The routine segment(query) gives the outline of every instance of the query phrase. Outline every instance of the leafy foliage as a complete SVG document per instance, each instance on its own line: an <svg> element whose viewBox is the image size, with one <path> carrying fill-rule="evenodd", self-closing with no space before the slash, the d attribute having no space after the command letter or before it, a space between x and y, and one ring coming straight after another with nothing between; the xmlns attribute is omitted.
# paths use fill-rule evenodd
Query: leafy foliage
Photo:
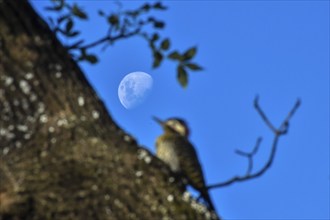
<svg viewBox="0 0 330 220"><path fill-rule="evenodd" d="M98 63L98 56L89 52L91 48L101 45L106 47L115 43L115 42L135 36L139 36L146 40L151 50L153 59L152 64L152 68L158 68L166 58L177 63L177 79L182 87L188 86L188 74L187 70L196 71L202 70L201 66L192 61L197 52L197 47L192 47L181 53L177 50L171 50L171 39L162 37L159 32L167 26L164 21L160 20L151 14L151 12L168 10L161 2L146 3L134 10L123 10L121 4L118 11L114 12L106 13L102 10L98 10L98 15L104 18L108 26L108 31L106 35L98 39L93 42L87 43L82 39L78 39L72 45L66 45L66 48L70 51L73 58L78 61L86 61L92 64ZM84 21L88 21L88 14L79 6L75 3L71 4L69 1L61 0L51 0L52 6L46 8L46 10L56 13L56 18L49 17L50 26L57 35L62 35L62 37L76 39L80 37L80 31L75 29L75 23L77 19Z"/></svg>
<svg viewBox="0 0 330 220"><path fill-rule="evenodd" d="M187 86L188 82L188 77L187 73L185 69L182 65L179 65L178 68L177 73L178 73L177 77L179 82L184 89Z"/></svg>

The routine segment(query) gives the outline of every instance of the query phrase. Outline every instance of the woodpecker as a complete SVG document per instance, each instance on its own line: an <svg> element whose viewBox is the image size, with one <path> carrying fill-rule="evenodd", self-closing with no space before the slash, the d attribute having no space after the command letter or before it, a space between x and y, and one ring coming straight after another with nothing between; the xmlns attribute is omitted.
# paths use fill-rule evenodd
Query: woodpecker
<svg viewBox="0 0 330 220"><path fill-rule="evenodd" d="M200 192L201 196L207 204L210 210L215 211L214 207L208 192L205 182L201 166L199 162L197 154L194 147L190 142L188 138L190 133L189 129L185 121L179 118L171 118L165 121L161 120L154 116L154 120L160 124L164 130L164 134L158 137L156 141L156 153L157 157L166 163L174 173L176 173L186 179L187 183Z"/></svg>

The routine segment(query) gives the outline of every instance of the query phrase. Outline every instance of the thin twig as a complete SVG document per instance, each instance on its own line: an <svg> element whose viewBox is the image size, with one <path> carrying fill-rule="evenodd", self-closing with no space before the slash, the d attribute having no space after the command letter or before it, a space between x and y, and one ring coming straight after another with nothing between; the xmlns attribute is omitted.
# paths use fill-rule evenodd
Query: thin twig
<svg viewBox="0 0 330 220"><path fill-rule="evenodd" d="M131 37L139 33L140 32L140 28L138 28L133 31L128 33L122 33L118 35L113 37L108 35L96 41L91 43L84 46L82 46L78 48L72 48L75 49L86 49L97 46L101 44L107 42L109 42L114 43L112 42L116 41L120 39L123 39Z"/></svg>
<svg viewBox="0 0 330 220"><path fill-rule="evenodd" d="M247 158L248 160L248 168L246 174L246 175L250 175L252 173L253 167L253 158L254 156L257 152L259 148L260 144L262 140L262 139L263 138L259 137L256 142L255 146L252 151L253 152L244 152L238 149L235 152L239 155Z"/></svg>
<svg viewBox="0 0 330 220"><path fill-rule="evenodd" d="M239 150L236 150L236 153L249 159L249 164L247 173L243 176L236 176L224 182L210 185L206 189L212 189L227 186L232 184L236 182L241 182L253 179L259 177L265 173L271 166L274 160L277 148L277 146L280 136L287 134L288 131L289 121L295 113L302 102L298 99L293 107L281 125L278 129L275 128L264 113L259 105L258 98L257 96L254 102L254 106L257 111L263 120L270 129L274 134L274 138L272 144L271 152L268 160L266 163L258 172L252 173L253 163L253 157L257 152L261 139L259 138L253 151L250 153L243 152Z"/></svg>
<svg viewBox="0 0 330 220"><path fill-rule="evenodd" d="M286 134L288 130L289 122L289 121L293 116L301 104L301 100L299 99L298 99L295 104L291 111L289 113L286 118L283 122L280 127L281 132L284 134Z"/></svg>
<svg viewBox="0 0 330 220"><path fill-rule="evenodd" d="M259 104L259 96L256 96L255 100L254 101L254 106L257 111L263 120L270 129L275 133L277 130L272 124L263 111L260 107Z"/></svg>

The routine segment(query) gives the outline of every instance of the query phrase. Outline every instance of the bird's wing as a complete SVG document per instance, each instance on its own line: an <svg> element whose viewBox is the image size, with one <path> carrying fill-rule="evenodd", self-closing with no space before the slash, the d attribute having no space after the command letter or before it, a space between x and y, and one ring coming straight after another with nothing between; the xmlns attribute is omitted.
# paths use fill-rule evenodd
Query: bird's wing
<svg viewBox="0 0 330 220"><path fill-rule="evenodd" d="M180 166L183 174L187 179L189 184L201 193L201 195L208 204L208 205L211 210L215 210L207 189L206 186L203 173L202 170L196 151L192 144L186 138L182 137L181 139L177 138L176 141L177 141L176 146L178 146L177 150L182 151L177 153L180 155Z"/></svg>
<svg viewBox="0 0 330 220"><path fill-rule="evenodd" d="M203 174L202 170L197 154L193 145L186 138L182 137L181 138L177 138L175 139L177 148L176 149L179 156L180 167L183 174L187 179L189 184L193 187L199 190L205 189L205 183Z"/></svg>
<svg viewBox="0 0 330 220"><path fill-rule="evenodd" d="M175 135L165 135L158 139L156 144L157 148L157 155L160 154L162 160L168 164L171 167L172 171L178 172L187 180L189 185L190 185L198 191L199 191L211 210L214 210L214 207L205 184L205 182L201 166L195 149L188 139L180 135Z"/></svg>

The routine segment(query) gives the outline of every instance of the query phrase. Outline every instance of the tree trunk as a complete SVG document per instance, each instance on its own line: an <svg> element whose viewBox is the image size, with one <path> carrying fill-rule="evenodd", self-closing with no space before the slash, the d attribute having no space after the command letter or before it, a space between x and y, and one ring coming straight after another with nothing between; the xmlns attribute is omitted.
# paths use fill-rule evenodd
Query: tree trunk
<svg viewBox="0 0 330 220"><path fill-rule="evenodd" d="M206 219L212 217L203 205L197 203L184 193L178 182L173 181L172 174L164 164L136 143L134 139L117 126L75 62L70 57L67 51L59 42L43 20L35 12L26 0L0 0L0 174L0 219Z"/></svg>

